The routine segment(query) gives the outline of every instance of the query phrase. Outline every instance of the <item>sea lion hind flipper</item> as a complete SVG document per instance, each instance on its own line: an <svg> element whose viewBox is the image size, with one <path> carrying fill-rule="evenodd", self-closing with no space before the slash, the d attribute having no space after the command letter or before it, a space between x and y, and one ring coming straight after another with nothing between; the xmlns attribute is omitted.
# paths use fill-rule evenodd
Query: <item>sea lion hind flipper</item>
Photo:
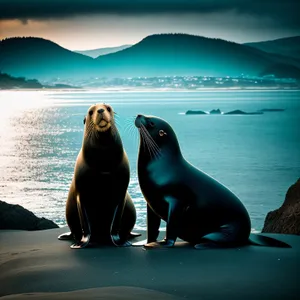
<svg viewBox="0 0 300 300"><path fill-rule="evenodd" d="M265 236L258 234L253 234L251 233L249 237L249 243L253 245L264 246L274 247L287 248L293 248L288 244L286 243L271 237Z"/></svg>
<svg viewBox="0 0 300 300"><path fill-rule="evenodd" d="M227 224L220 227L219 231L213 232L207 234L201 238L201 242L195 245L194 246L195 249L199 250L208 249L225 248L229 248L234 247L238 244L236 241L236 234L235 225L233 224Z"/></svg>
<svg viewBox="0 0 300 300"><path fill-rule="evenodd" d="M66 240L71 241L69 240L74 240L74 237L72 233L71 232L68 232L64 233L58 236L58 239L61 240Z"/></svg>
<svg viewBox="0 0 300 300"><path fill-rule="evenodd" d="M88 218L84 205L83 206L80 200L80 196L78 194L76 198L78 212L81 226L82 230L82 235L81 240L77 242L72 245L71 246L72 249L79 249L87 247L89 243L91 237L91 233L90 226Z"/></svg>

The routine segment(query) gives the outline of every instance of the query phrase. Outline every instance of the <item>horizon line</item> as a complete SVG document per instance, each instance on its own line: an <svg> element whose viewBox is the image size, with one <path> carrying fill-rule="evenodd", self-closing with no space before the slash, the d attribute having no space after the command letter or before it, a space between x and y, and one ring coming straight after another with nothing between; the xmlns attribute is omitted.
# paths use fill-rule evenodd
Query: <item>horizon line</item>
<svg viewBox="0 0 300 300"><path fill-rule="evenodd" d="M113 46L102 46L98 48L88 49L73 49L67 48L61 45L55 41L44 37L34 36L21 36L5 37L1 39L0 38L0 42L1 42L8 39L21 38L31 38L42 39L53 42L54 43L65 49L75 52L80 51L90 51L102 49L107 48L113 48L125 46L132 46L140 42L146 38L151 36L160 35L186 35L199 37L211 39L221 40L242 45L252 43L261 43L266 42L275 41L283 39L293 38L300 37L300 35L290 36L286 36L279 38L267 40L251 41L246 42L242 43L236 42L232 40L229 40L217 37L212 37L187 33L173 32L174 33L171 32L167 33L158 33L150 34L137 41L136 43L132 44L125 44Z"/></svg>

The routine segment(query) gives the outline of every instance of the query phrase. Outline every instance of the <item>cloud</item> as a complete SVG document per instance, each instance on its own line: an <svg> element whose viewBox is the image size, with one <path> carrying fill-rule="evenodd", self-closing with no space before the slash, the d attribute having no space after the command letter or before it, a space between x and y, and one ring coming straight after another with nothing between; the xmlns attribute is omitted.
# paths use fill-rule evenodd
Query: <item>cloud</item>
<svg viewBox="0 0 300 300"><path fill-rule="evenodd" d="M277 22L281 27L300 28L300 17L299 19L300 4L300 0L254 0L250 1L242 0L177 0L133 0L129 1L123 0L45 0L0 0L0 19L5 20L18 19L24 22L29 19L62 19L77 16L103 14L101 15L113 14L126 16L135 15L143 16L144 15L167 14L187 14L191 13L206 14L234 11L238 14L251 15L260 18L260 17L269 18Z"/></svg>

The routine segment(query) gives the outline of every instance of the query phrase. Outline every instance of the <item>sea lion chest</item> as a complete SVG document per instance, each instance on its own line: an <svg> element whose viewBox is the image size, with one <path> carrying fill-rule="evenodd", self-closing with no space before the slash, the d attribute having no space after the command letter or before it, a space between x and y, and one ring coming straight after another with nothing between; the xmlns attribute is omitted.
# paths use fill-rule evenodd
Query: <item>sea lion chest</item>
<svg viewBox="0 0 300 300"><path fill-rule="evenodd" d="M152 160L147 164L139 164L138 173L140 186L143 194L147 202L152 209L159 215L164 219L166 219L168 212L168 208L169 204L166 199L167 197L176 194L176 196L181 189L182 185L178 176L178 172L180 172L180 165L177 163L170 164L170 162L165 161L157 159L159 160Z"/></svg>
<svg viewBox="0 0 300 300"><path fill-rule="evenodd" d="M81 153L78 158L75 170L75 184L77 192L83 196L86 202L94 201L95 197L109 203L109 201L118 202L122 200L118 198L120 194L124 199L129 180L130 175L129 172L129 168L128 161L124 155L122 159L118 159L119 163L114 162L109 165L106 163L99 162L99 163L88 164Z"/></svg>

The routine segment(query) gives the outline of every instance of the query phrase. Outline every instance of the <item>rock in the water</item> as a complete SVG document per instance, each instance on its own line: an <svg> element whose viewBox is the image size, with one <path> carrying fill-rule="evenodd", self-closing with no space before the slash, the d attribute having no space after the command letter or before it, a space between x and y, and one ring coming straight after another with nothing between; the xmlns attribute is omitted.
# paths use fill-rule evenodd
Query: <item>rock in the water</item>
<svg viewBox="0 0 300 300"><path fill-rule="evenodd" d="M245 112L241 110L235 110L233 111L232 111L224 113L226 115L260 115L264 113L262 112Z"/></svg>
<svg viewBox="0 0 300 300"><path fill-rule="evenodd" d="M272 211L267 214L262 232L269 233L278 233L293 234L300 235L300 177L297 182L290 187L287 192L284 203L279 209Z"/></svg>
<svg viewBox="0 0 300 300"><path fill-rule="evenodd" d="M220 109L214 109L210 111L210 114L221 114L221 113Z"/></svg>
<svg viewBox="0 0 300 300"><path fill-rule="evenodd" d="M59 226L52 221L45 218L39 218L33 214L33 213L19 205L9 204L5 202L0 200L0 229L4 229L27 230L42 230L47 229L58 228Z"/></svg>
<svg viewBox="0 0 300 300"><path fill-rule="evenodd" d="M186 115L196 115L194 114L198 115L201 114L199 115L204 114L208 114L206 112L202 111L199 110L199 111L188 110L186 113Z"/></svg>

